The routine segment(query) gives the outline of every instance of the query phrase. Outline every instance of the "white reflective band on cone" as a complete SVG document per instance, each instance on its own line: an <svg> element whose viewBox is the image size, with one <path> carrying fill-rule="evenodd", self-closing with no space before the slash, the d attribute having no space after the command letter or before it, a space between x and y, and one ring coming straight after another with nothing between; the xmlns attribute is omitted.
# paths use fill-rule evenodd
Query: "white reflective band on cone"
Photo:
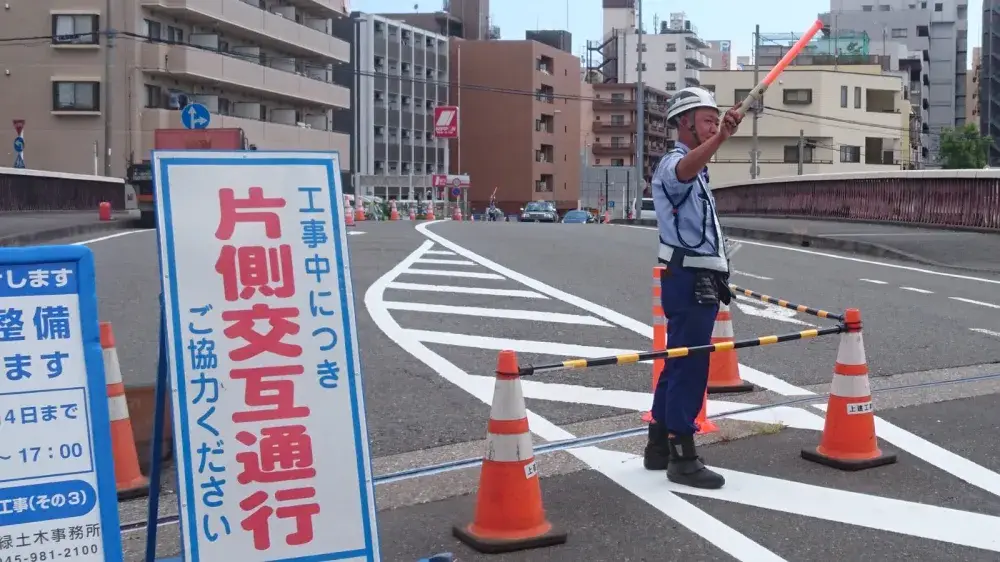
<svg viewBox="0 0 1000 562"><path fill-rule="evenodd" d="M125 420L129 419L129 414L127 404L127 400L125 395L121 395L108 398L109 416L111 422Z"/></svg>
<svg viewBox="0 0 1000 562"><path fill-rule="evenodd" d="M715 321L711 338L734 338L734 333L732 323L729 319L728 321Z"/></svg>
<svg viewBox="0 0 1000 562"><path fill-rule="evenodd" d="M519 379L513 379L507 380L498 378L496 382L491 413L491 419L499 421L507 421L523 419L527 417L523 393Z"/></svg>
<svg viewBox="0 0 1000 562"><path fill-rule="evenodd" d="M112 347L112 348L103 349L103 355L105 371L106 385L122 383L122 377L121 370L116 348Z"/></svg>
<svg viewBox="0 0 1000 562"><path fill-rule="evenodd" d="M862 335L860 332L850 332L842 335L838 351L837 362L846 365L866 365L866 359Z"/></svg>
<svg viewBox="0 0 1000 562"><path fill-rule="evenodd" d="M869 398L871 395L871 391L868 377L863 375L852 376L846 375L834 374L830 389L830 393L835 396L846 398Z"/></svg>
<svg viewBox="0 0 1000 562"><path fill-rule="evenodd" d="M515 435L504 435L488 434L487 441L487 451L485 457L486 460L501 462L517 462L529 460L533 458L533 445L530 433L523 433Z"/></svg>

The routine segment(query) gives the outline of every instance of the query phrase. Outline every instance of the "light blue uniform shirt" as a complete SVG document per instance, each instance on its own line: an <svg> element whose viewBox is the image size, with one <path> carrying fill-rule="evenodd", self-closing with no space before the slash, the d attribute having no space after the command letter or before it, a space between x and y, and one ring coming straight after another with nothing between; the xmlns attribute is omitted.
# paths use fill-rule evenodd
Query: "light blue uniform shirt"
<svg viewBox="0 0 1000 562"><path fill-rule="evenodd" d="M698 174L692 182L683 182L678 179L676 173L677 164L691 149L678 141L672 150L661 159L653 176L652 189L654 208L657 218L660 245L658 258L668 264L678 251L684 256L682 263L685 267L709 269L728 273L728 264L725 253L724 239L718 219L714 198L708 186L707 169Z"/></svg>

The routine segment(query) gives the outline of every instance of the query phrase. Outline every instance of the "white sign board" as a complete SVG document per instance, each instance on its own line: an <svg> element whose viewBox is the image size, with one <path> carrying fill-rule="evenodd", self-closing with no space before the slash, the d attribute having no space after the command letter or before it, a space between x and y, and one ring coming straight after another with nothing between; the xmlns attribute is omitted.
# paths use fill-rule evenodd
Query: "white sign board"
<svg viewBox="0 0 1000 562"><path fill-rule="evenodd" d="M380 560L343 204L338 155L307 153L153 151L153 157L175 439L179 462L178 487L186 562L320 560Z"/></svg>
<svg viewBox="0 0 1000 562"><path fill-rule="evenodd" d="M90 249L78 246L0 249L0 356L3 370L0 379L0 561L22 562L70 559L83 562L121 562L122 554L102 353L100 348L94 263Z"/></svg>

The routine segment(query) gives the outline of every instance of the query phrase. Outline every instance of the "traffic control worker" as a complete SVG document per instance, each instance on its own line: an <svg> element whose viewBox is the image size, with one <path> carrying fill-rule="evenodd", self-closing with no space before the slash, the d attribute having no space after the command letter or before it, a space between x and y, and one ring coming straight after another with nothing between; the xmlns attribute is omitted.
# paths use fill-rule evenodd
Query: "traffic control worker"
<svg viewBox="0 0 1000 562"><path fill-rule="evenodd" d="M712 95L702 88L690 87L677 92L667 103L667 120L678 132L676 146L661 159L653 176L652 191L659 232L659 262L667 267L661 276L662 307L667 320L667 344L669 348L709 345L720 301L729 304L731 297L728 287L729 265L725 250L725 242L708 182L707 164L723 143L736 132L742 117L733 107L722 116ZM698 429L694 421L702 408L708 381L709 355L703 353L668 359L655 389L652 409L653 421L649 427L649 440L645 450L644 463L648 470L666 470L670 482L699 488L718 489L725 484L724 478L706 467L695 452L694 436Z"/></svg>

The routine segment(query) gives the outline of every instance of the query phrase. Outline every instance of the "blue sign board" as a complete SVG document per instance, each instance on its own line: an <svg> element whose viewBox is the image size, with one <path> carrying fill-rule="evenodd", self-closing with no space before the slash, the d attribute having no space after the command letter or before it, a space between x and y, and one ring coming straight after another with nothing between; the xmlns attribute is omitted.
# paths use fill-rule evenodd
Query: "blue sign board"
<svg viewBox="0 0 1000 562"><path fill-rule="evenodd" d="M314 152L152 151L156 210L162 224L159 234L164 323L162 350L170 376L161 376L159 396L171 395L184 562L277 562L333 560L380 561L367 426L338 154ZM276 445L289 438L295 440L294 468L280 475L249 458L266 459ZM263 344L255 334L253 316L276 323ZM260 266L269 272L255 281L246 276Z"/></svg>
<svg viewBox="0 0 1000 562"><path fill-rule="evenodd" d="M461 188L456 186L451 189L451 195L456 198L460 197L461 193Z"/></svg>
<svg viewBox="0 0 1000 562"><path fill-rule="evenodd" d="M207 107L201 104L193 103L184 107L181 111L181 118L183 126L187 129L204 129L209 126L211 119L211 115Z"/></svg>
<svg viewBox="0 0 1000 562"><path fill-rule="evenodd" d="M88 562L119 562L123 561L102 350L100 346L94 261L91 251L82 245L0 249L0 356L3 362L0 377L0 516L0 542L4 543L3 559L17 560L70 559Z"/></svg>
<svg viewBox="0 0 1000 562"><path fill-rule="evenodd" d="M615 208L615 201L613 200L609 200L608 203L608 208Z"/></svg>
<svg viewBox="0 0 1000 562"><path fill-rule="evenodd" d="M25 143L23 137L18 136L14 139L13 148L16 153L22 153L24 149Z"/></svg>

